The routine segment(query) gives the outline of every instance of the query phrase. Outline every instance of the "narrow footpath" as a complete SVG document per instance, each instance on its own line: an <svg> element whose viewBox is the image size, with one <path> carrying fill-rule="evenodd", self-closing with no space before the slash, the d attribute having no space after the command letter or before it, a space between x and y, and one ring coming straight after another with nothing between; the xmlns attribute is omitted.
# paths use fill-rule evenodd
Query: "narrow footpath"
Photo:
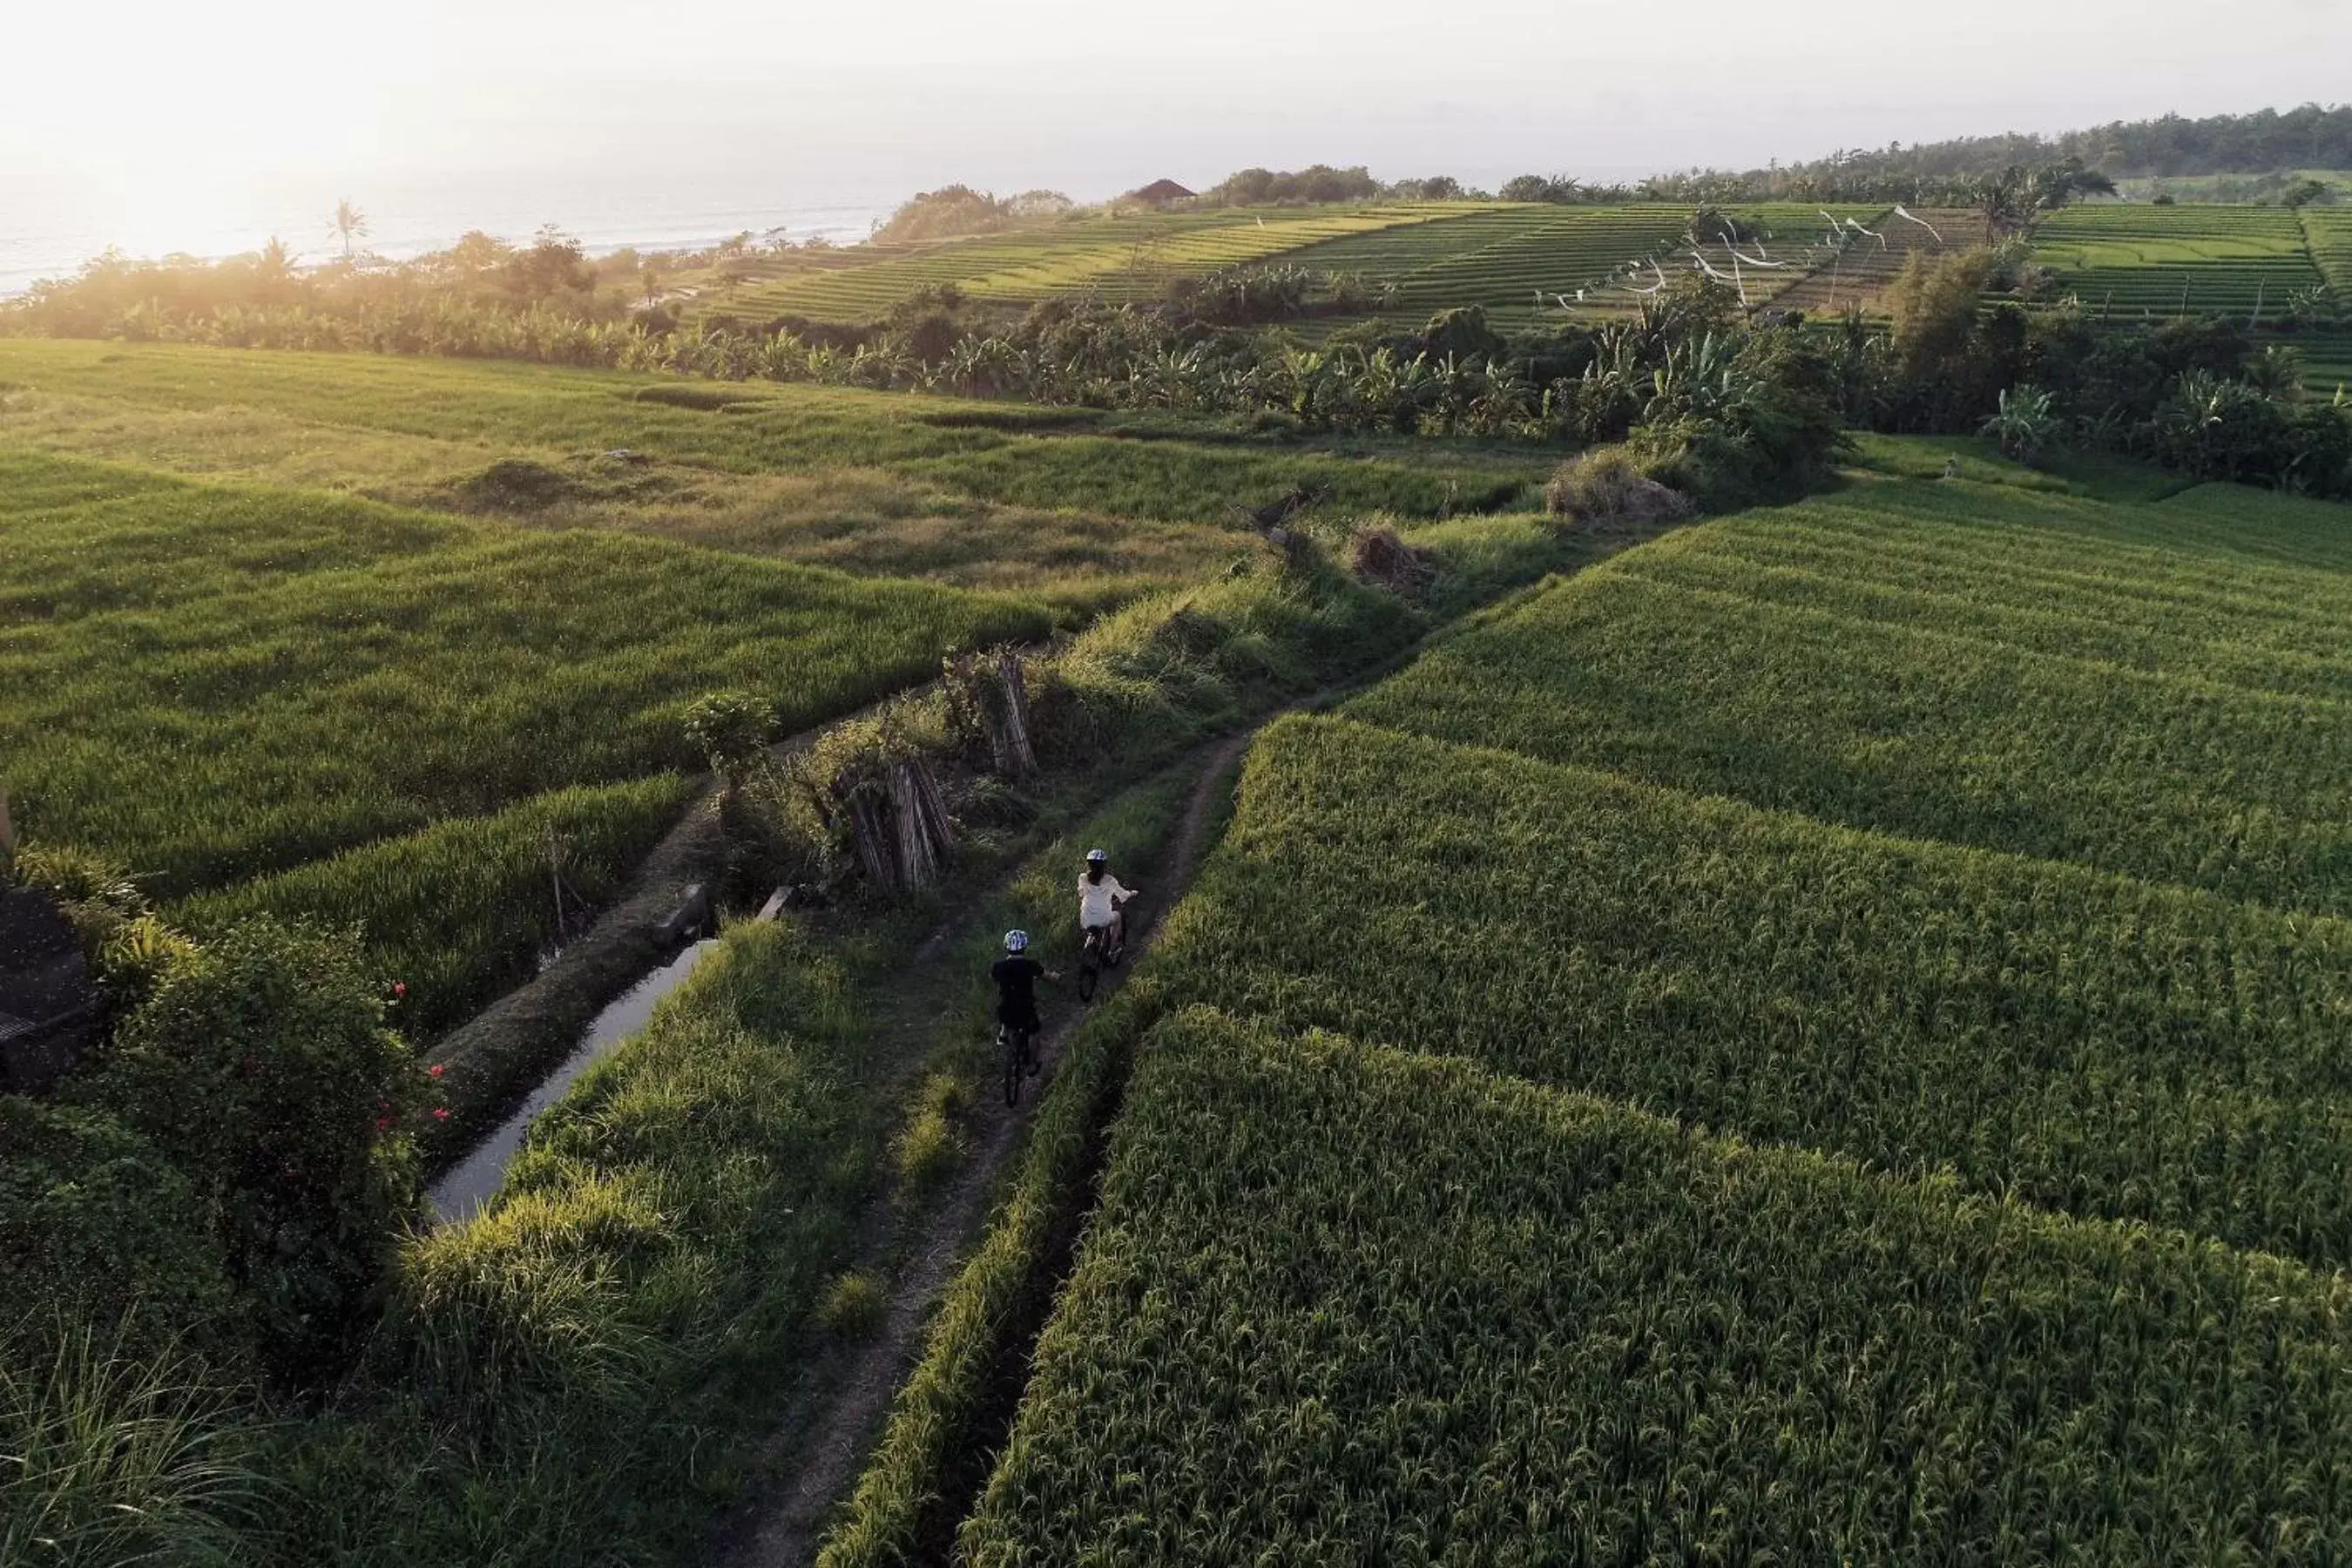
<svg viewBox="0 0 2352 1568"><path fill-rule="evenodd" d="M885 1225L867 1241L866 1265L872 1268L895 1254L903 1259L891 1283L890 1304L880 1328L854 1351L849 1364L806 1379L769 1451L772 1459L791 1461L789 1478L765 1505L724 1533L712 1559L731 1568L797 1568L814 1560L828 1514L854 1486L895 1394L919 1357L931 1312L982 1226L985 1205L1086 1010L1073 1005L1048 1029L1039 1044L1044 1065L1019 1106L1006 1107L996 1093L983 1094L975 1113L974 1147L946 1188L930 1202L905 1237ZM1198 871L1220 789L1229 786L1234 763L1273 713L1246 729L1204 746L1185 764L1198 771L1120 969L1105 975L1098 1005L1149 949L1166 913L1181 901ZM926 942L915 961L930 959L945 947L944 933Z"/></svg>

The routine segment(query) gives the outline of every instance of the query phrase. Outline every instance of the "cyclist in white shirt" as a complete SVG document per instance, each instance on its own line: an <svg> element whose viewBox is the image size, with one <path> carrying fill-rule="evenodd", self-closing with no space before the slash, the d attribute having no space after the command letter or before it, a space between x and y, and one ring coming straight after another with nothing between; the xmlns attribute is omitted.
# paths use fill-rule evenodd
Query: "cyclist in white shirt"
<svg viewBox="0 0 2352 1568"><path fill-rule="evenodd" d="M1081 928L1087 940L1115 947L1124 943L1123 905L1137 896L1138 890L1127 889L1108 871L1107 852L1098 848L1089 851L1078 885Z"/></svg>

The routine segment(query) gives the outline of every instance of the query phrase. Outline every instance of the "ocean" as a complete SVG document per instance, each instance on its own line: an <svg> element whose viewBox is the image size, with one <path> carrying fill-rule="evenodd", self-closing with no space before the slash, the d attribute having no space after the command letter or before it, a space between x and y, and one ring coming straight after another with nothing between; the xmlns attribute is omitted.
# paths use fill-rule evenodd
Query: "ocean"
<svg viewBox="0 0 2352 1568"><path fill-rule="evenodd" d="M698 248L746 231L763 236L781 230L795 241L817 235L838 243L861 239L896 205L898 196L795 203L747 190L682 189L649 184L628 188L535 184L509 191L421 188L373 195L362 185L349 194L370 221L361 248L398 260L446 247L478 228L511 242L527 242L542 225L553 224L597 255L629 247L644 249ZM173 253L213 258L250 252L278 236L304 261L324 261L341 250L328 221L337 197L313 193L240 204L238 210L163 214L113 211L72 194L0 192L0 298L22 292L40 279L73 275L87 260L115 246L130 256L152 258Z"/></svg>

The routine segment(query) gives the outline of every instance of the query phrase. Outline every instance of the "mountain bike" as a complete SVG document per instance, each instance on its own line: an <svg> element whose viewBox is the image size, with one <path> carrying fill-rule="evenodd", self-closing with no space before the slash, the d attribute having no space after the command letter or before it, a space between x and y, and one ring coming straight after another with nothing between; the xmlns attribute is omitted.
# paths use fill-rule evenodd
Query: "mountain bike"
<svg viewBox="0 0 2352 1568"><path fill-rule="evenodd" d="M1124 919L1115 919L1110 926L1089 928L1086 932L1077 977L1077 990L1082 1000L1092 1001L1103 970L1116 968L1125 954Z"/></svg>
<svg viewBox="0 0 2352 1568"><path fill-rule="evenodd" d="M1022 1079L1038 1071L1034 1030L1000 1023L997 1041L1003 1053L1003 1086L1005 1104L1009 1107L1017 1105Z"/></svg>

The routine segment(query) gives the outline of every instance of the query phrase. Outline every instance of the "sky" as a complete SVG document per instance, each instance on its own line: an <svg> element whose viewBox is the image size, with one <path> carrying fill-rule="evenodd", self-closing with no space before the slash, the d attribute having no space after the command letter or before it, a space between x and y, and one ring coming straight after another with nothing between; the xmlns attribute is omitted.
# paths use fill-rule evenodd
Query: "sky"
<svg viewBox="0 0 2352 1568"><path fill-rule="evenodd" d="M1081 0L422 0L353 6L285 0L0 0L0 245L117 244L141 255L296 222L298 249L323 244L324 211L341 195L407 226L531 227L527 214L613 231L757 208L864 216L912 191L951 182L1102 197L1164 175L1198 186L1244 164L1368 163L1383 178L1451 172L1475 184L1533 170L1612 179L1700 164L1747 167L1855 147L2014 129L2052 131L2173 110L2193 115L2352 97L2352 0L1984 0L1925 6L1898 0L1190 0L1181 6Z"/></svg>

